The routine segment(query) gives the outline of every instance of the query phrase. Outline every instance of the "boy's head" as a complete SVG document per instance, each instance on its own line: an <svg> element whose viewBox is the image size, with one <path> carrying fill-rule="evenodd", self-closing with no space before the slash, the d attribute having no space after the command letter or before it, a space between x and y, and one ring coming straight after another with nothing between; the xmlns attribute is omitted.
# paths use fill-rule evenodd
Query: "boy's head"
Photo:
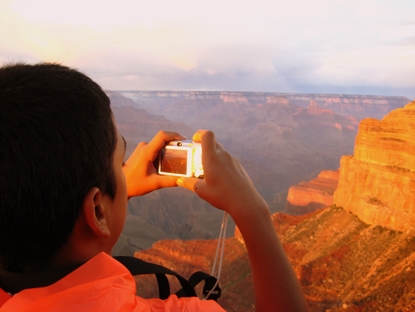
<svg viewBox="0 0 415 312"><path fill-rule="evenodd" d="M10 271L30 271L47 259L66 243L73 230L85 197L89 190L94 187L111 198L115 198L117 186L113 166L114 153L117 143L117 133L113 120L109 99L99 86L89 78L75 70L56 64L41 63L36 65L12 64L0 68L0 266Z"/></svg>

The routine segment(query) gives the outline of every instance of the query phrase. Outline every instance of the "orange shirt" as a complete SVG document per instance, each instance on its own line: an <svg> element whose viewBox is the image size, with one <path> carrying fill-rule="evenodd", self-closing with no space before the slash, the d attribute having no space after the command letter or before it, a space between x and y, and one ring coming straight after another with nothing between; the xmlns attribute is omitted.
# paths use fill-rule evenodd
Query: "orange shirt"
<svg viewBox="0 0 415 312"><path fill-rule="evenodd" d="M12 296L0 289L0 312L41 311L45 312L52 311L68 312L73 311L79 312L102 311L114 312L121 311L145 312L152 311L166 311L183 312L198 311L221 312L226 311L213 300L201 300L195 297L179 298L172 294L168 299L164 300L154 298L146 299L136 296L136 285L133 277L123 265L105 253L101 253L71 273L52 285L45 287L26 289Z"/></svg>

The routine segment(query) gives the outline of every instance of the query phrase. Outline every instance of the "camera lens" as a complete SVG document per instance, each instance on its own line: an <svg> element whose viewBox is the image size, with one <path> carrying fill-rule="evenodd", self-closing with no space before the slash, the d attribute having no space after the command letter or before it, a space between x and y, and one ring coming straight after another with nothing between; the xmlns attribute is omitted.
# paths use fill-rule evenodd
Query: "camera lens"
<svg viewBox="0 0 415 312"><path fill-rule="evenodd" d="M183 143L180 141L181 142L177 142L177 146L182 146Z"/></svg>

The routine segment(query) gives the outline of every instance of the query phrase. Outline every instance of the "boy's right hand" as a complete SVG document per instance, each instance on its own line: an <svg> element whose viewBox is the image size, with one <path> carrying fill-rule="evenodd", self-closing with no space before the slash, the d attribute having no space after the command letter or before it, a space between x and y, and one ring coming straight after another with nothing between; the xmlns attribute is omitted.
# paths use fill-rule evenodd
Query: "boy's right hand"
<svg viewBox="0 0 415 312"><path fill-rule="evenodd" d="M250 178L237 159L236 159L223 149L221 145L216 141L213 132L205 130L198 130L193 137L194 141L201 142L202 146L202 161L204 169L204 179L188 178L182 178L178 179L177 184L195 192L200 197L219 209L226 211L235 219L235 217L247 217L254 212L249 208L257 207L262 207L266 210L268 210L267 204L257 191Z"/></svg>

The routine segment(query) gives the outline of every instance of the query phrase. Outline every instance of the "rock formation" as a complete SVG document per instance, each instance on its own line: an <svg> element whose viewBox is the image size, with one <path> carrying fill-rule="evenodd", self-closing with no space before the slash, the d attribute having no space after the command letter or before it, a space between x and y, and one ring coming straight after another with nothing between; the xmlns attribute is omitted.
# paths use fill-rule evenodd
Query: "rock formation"
<svg viewBox="0 0 415 312"><path fill-rule="evenodd" d="M331 206L333 202L333 194L337 187L339 175L339 171L332 171L324 170L317 177L309 181L300 183L289 188L286 202L285 213L293 215L298 215L305 214L324 207Z"/></svg>
<svg viewBox="0 0 415 312"><path fill-rule="evenodd" d="M408 231L413 232L415 228L415 102L411 102L403 108L392 111L381 120L371 119L365 119L360 124L353 156L345 156L340 159L340 174L338 187L334 195L334 203L355 214L363 221L368 224L379 225L398 231Z"/></svg>

